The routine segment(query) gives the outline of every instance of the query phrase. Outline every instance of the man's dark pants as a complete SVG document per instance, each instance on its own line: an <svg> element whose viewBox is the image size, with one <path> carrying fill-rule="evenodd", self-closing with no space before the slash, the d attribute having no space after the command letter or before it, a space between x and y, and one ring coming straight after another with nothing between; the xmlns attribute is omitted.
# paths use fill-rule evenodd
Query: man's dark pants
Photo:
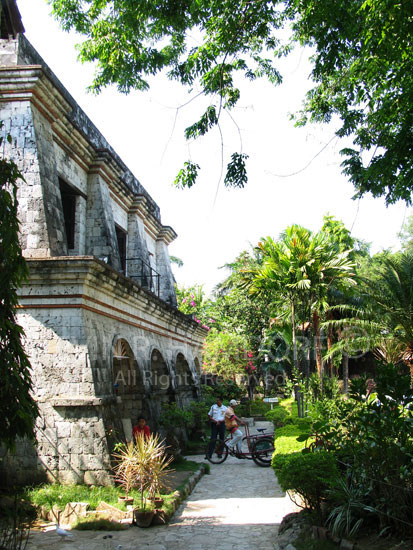
<svg viewBox="0 0 413 550"><path fill-rule="evenodd" d="M208 456L210 457L212 456L216 441L219 436L220 441L224 441L225 437L225 424L226 423L222 422L218 424L211 422L211 439L208 448Z"/></svg>

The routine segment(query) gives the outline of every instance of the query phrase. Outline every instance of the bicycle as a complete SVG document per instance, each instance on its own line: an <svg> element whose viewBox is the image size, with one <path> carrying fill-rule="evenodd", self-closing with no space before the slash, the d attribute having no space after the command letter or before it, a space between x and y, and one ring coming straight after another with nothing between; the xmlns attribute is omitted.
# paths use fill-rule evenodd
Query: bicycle
<svg viewBox="0 0 413 550"><path fill-rule="evenodd" d="M274 451L274 434L270 433L265 433L265 428L257 428L258 434L250 434L248 425L246 423L245 428L245 435L241 441L246 441L248 450L240 453L228 446L228 442L232 440L232 436L228 436L224 441L218 440L214 440L214 446L211 456L209 456L209 450L212 442L210 441L206 449L205 458L213 464L221 464L227 459L228 455L241 459L253 460L259 466L268 468L271 464L272 455Z"/></svg>

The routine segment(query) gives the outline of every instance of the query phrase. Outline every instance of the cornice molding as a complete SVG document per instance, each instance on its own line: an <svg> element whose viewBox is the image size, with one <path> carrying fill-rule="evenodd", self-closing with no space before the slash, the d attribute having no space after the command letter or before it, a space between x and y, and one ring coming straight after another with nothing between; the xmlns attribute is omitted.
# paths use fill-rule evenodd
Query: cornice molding
<svg viewBox="0 0 413 550"><path fill-rule="evenodd" d="M42 65L17 65L13 66L0 67L0 102L29 101L51 124L54 140L59 147L88 174L98 174L108 185L116 200L125 211L138 213L143 221L148 234L156 241L163 241L167 245L177 238L177 234L171 227L161 225L159 213L159 209L149 195L141 193L137 194L128 183L124 164L112 151L106 148L97 148L92 144L87 135L71 121L70 116L74 107L67 97L62 93L48 75Z"/></svg>
<svg viewBox="0 0 413 550"><path fill-rule="evenodd" d="M165 331L165 337L185 338L190 340L196 347L200 346L207 333L197 322L162 300L153 293L142 288L134 281L124 276L103 262L91 256L68 256L64 257L34 258L26 259L29 269L29 279L17 293L22 297L18 300L23 307L33 302L39 303L39 299L46 299L46 303L42 302L41 307L47 307L47 303L54 306L60 304L64 307L65 300L69 302L71 307L75 307L77 303L85 305L88 301L103 302L97 307L116 310L116 315L124 314L152 328L158 326L160 330ZM73 289L77 287L78 291L75 296L65 298L65 293L61 289L68 285ZM96 300L96 290L106 296L105 305L102 300ZM116 306L109 302L116 297ZM136 310L140 311L139 320L136 316ZM46 296L44 287L50 288ZM48 280L44 279L46 272ZM171 330L172 325L175 329Z"/></svg>
<svg viewBox="0 0 413 550"><path fill-rule="evenodd" d="M130 213L137 213L144 223L146 231L156 241L162 241L168 245L177 238L176 232L169 226L163 226L151 212L151 205L145 195L139 195L134 197L133 203L130 209Z"/></svg>

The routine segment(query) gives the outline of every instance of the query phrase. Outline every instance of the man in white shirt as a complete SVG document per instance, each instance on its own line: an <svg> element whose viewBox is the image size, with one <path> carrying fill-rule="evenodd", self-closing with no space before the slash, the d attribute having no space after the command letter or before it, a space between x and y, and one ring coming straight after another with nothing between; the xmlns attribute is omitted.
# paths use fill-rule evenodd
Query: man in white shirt
<svg viewBox="0 0 413 550"><path fill-rule="evenodd" d="M211 425L211 436L210 443L208 449L208 457L212 456L216 441L218 437L223 442L225 438L225 412L227 407L223 404L221 398L217 397L216 400L216 404L212 405L208 413Z"/></svg>

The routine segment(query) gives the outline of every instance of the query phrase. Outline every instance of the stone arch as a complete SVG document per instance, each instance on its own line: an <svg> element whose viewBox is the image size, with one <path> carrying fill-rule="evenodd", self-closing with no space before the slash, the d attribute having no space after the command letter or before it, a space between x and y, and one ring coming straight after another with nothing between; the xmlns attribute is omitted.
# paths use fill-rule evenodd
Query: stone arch
<svg viewBox="0 0 413 550"><path fill-rule="evenodd" d="M157 348L153 348L151 352L150 361L150 378L152 393L163 395L165 394L171 395L174 391L174 386L168 365L162 353Z"/></svg>
<svg viewBox="0 0 413 550"><path fill-rule="evenodd" d="M158 420L162 410L163 404L174 403L176 402L176 392L168 365L163 355L158 349L154 347L151 352L150 357L150 377L151 389L149 398L150 402L152 429L159 429Z"/></svg>
<svg viewBox="0 0 413 550"><path fill-rule="evenodd" d="M113 347L112 364L113 390L116 395L132 394L134 383L134 377L136 376L133 371L135 359L132 349L126 339L118 338L115 342Z"/></svg>
<svg viewBox="0 0 413 550"><path fill-rule="evenodd" d="M195 357L194 360L194 364L195 370L197 374L197 377L200 378L201 374L201 361L197 358L199 357Z"/></svg>
<svg viewBox="0 0 413 550"><path fill-rule="evenodd" d="M118 413L124 427L125 437L130 438L132 426L140 415L148 416L150 412L145 393L145 385L141 370L128 341L123 338L115 338L113 346L112 363L113 390L117 398Z"/></svg>
<svg viewBox="0 0 413 550"><path fill-rule="evenodd" d="M175 361L175 366L177 390L182 404L184 405L193 400L198 398L198 390L195 377L188 361L182 352L178 352Z"/></svg>

